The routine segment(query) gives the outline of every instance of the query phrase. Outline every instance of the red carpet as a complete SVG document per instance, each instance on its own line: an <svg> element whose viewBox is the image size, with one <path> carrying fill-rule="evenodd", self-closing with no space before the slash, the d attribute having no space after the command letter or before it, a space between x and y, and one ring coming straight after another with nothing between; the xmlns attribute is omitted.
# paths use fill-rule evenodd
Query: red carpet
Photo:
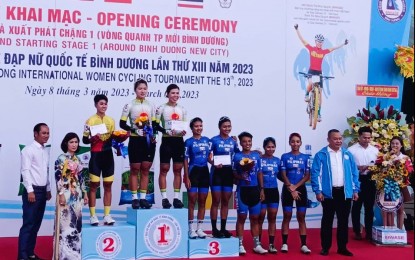
<svg viewBox="0 0 415 260"><path fill-rule="evenodd" d="M330 251L329 258L324 256L319 255L320 247L319 229L308 229L308 246L312 251L311 255L304 255L299 252L300 244L298 230L290 231L288 243L290 251L286 254L279 252L276 257L291 259L322 259L374 259L378 260L385 259L414 259L414 247L386 247L376 246L366 241L356 241L352 239L352 230L349 231L350 236L348 245L348 249L355 254L353 258L338 255L336 252L335 230L333 236L333 245ZM0 260L13 260L17 259L17 238L0 238ZM36 252L38 256L44 259L52 259L52 237L39 237L37 241ZM243 257L250 260L267 258L269 259L276 256L269 254L264 256L256 255L249 249L253 247L253 243L249 231L245 231L244 244L247 251L247 255ZM414 231L408 231L408 241L412 246L414 242ZM281 245L280 230L277 231L276 246L279 251ZM262 243L267 250L268 239L267 236L263 236ZM227 259L225 258L215 258L218 259Z"/></svg>

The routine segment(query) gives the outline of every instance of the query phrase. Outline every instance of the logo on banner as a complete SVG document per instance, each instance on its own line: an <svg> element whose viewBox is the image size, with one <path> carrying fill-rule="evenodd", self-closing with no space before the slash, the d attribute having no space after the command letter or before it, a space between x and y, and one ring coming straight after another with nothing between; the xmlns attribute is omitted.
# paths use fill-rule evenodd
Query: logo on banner
<svg viewBox="0 0 415 260"><path fill-rule="evenodd" d="M114 259L118 255L121 250L122 246L122 241L120 237L116 232L112 231L105 231L99 235L96 241L96 250L99 255L105 259Z"/></svg>
<svg viewBox="0 0 415 260"><path fill-rule="evenodd" d="M157 215L150 219L148 223L146 224L144 232L144 240L147 248L155 254L161 256L167 255L175 251L179 244L181 240L182 232L179 222L172 216L168 215L160 214L162 215Z"/></svg>
<svg viewBox="0 0 415 260"><path fill-rule="evenodd" d="M219 0L220 6L223 8L230 8L232 3L232 0Z"/></svg>
<svg viewBox="0 0 415 260"><path fill-rule="evenodd" d="M203 7L203 0L179 0L177 1L178 7L191 8L198 8L202 9Z"/></svg>
<svg viewBox="0 0 415 260"><path fill-rule="evenodd" d="M382 18L387 21L393 23L398 22L405 16L406 10L406 4L405 0L378 0L378 10Z"/></svg>
<svg viewBox="0 0 415 260"><path fill-rule="evenodd" d="M395 212L401 207L403 202L402 195L395 199L393 199L393 197L388 194L387 194L382 190L383 191L378 191L376 195L376 202L379 207L382 211L389 212Z"/></svg>

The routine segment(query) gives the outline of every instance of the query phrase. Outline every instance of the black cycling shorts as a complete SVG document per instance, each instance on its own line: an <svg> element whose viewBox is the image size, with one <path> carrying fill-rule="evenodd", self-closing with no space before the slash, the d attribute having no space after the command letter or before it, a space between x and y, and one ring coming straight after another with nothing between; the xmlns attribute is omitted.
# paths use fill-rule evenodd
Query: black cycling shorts
<svg viewBox="0 0 415 260"><path fill-rule="evenodd" d="M201 167L197 166L193 166L190 173L189 174L189 178L191 183L191 187L204 188L209 188L209 170L207 166Z"/></svg>
<svg viewBox="0 0 415 260"><path fill-rule="evenodd" d="M102 177L105 178L109 177L113 175L114 175L114 165L113 152L111 148L110 150L97 152L91 152L91 156L89 162L89 173L94 175L100 177L102 172Z"/></svg>
<svg viewBox="0 0 415 260"><path fill-rule="evenodd" d="M264 190L265 200L261 203L266 204L275 203L279 203L279 193L278 188L264 188Z"/></svg>
<svg viewBox="0 0 415 260"><path fill-rule="evenodd" d="M173 160L173 163L183 163L184 161L184 141L182 137L162 137L162 142L160 148L160 163L170 163L171 159Z"/></svg>
<svg viewBox="0 0 415 260"><path fill-rule="evenodd" d="M214 168L212 175L211 184L212 187L233 187L233 182L234 180L232 167L226 166L225 167L219 168Z"/></svg>
<svg viewBox="0 0 415 260"><path fill-rule="evenodd" d="M143 161L148 162L153 162L155 154L156 147L155 143L150 142L150 144L147 143L147 138L145 137L130 136L128 146L128 150L129 162L132 163L142 163Z"/></svg>
<svg viewBox="0 0 415 260"><path fill-rule="evenodd" d="M294 200L291 194L291 193L286 186L285 184L282 189L282 195L281 193L282 201L282 206L285 207L292 207L293 205ZM300 196L300 200L296 200L296 206L297 208L302 207L307 207L307 199L308 201L307 195L307 191L305 185L303 185L299 187L298 186L297 191L301 193Z"/></svg>

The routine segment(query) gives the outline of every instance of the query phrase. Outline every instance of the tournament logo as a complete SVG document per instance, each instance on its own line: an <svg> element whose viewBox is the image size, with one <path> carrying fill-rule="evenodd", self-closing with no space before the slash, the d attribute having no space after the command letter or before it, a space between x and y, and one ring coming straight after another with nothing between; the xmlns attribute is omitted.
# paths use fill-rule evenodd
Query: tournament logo
<svg viewBox="0 0 415 260"><path fill-rule="evenodd" d="M96 241L96 250L101 257L105 259L115 259L121 250L122 246L122 241L120 236L116 232L112 231L105 231L99 235Z"/></svg>
<svg viewBox="0 0 415 260"><path fill-rule="evenodd" d="M378 0L378 10L382 18L386 21L392 23L399 22L405 16L406 12L406 4L405 0Z"/></svg>
<svg viewBox="0 0 415 260"><path fill-rule="evenodd" d="M389 212L395 212L401 207L403 202L402 197L402 193L398 198L394 198L394 197L387 194L382 190L380 191L378 191L376 195L376 202L379 207L382 211Z"/></svg>
<svg viewBox="0 0 415 260"><path fill-rule="evenodd" d="M160 214L155 216L149 220L145 227L144 234L144 240L146 245L148 249L156 255L163 256L169 255L176 250L180 243L182 234L181 228L179 222L173 217L169 215Z"/></svg>
<svg viewBox="0 0 415 260"><path fill-rule="evenodd" d="M220 6L223 8L230 8L232 3L232 0L219 0Z"/></svg>

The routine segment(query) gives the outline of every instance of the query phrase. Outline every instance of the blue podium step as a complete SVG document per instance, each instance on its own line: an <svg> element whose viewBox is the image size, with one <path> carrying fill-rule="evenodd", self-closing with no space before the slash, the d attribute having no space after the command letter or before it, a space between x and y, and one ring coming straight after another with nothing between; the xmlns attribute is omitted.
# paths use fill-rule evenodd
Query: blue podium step
<svg viewBox="0 0 415 260"><path fill-rule="evenodd" d="M135 239L136 247L136 259L174 258L188 258L188 243L187 228L188 224L187 219L187 209L163 209L135 210L131 208L127 208L127 222L132 225L136 226L136 235Z"/></svg>
<svg viewBox="0 0 415 260"><path fill-rule="evenodd" d="M106 226L102 225L96 226L92 226L88 224L83 225L82 232L82 251L81 249L82 259L101 259L124 260L135 259L135 248L136 246L135 241L136 229L134 225L131 225L125 222L117 222L112 226Z"/></svg>

